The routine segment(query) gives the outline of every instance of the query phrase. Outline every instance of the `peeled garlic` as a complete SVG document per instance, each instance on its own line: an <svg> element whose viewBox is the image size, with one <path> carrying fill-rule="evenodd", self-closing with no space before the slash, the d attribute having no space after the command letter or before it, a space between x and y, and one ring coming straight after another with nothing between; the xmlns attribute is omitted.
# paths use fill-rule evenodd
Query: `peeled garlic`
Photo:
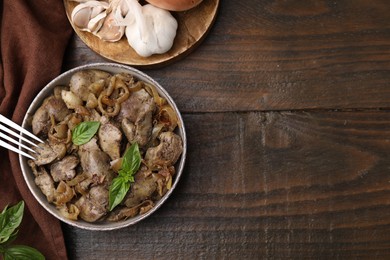
<svg viewBox="0 0 390 260"><path fill-rule="evenodd" d="M105 19L100 29L96 34L99 38L105 41L113 42L118 41L123 37L125 29L125 26L121 26L117 25L117 23L114 17L114 13L112 12L108 14L108 15Z"/></svg>
<svg viewBox="0 0 390 260"><path fill-rule="evenodd" d="M106 16L106 11L110 5L108 3L99 1L88 1L79 4L74 8L71 15L71 19L74 24L79 28L84 31L95 32L99 30L103 23Z"/></svg>

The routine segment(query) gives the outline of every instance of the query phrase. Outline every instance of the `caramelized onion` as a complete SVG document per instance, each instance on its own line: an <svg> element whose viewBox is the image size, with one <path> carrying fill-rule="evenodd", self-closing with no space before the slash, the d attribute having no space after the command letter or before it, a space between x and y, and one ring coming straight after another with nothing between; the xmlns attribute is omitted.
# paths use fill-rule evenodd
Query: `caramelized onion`
<svg viewBox="0 0 390 260"><path fill-rule="evenodd" d="M87 178L87 175L84 173L76 175L73 179L72 179L68 181L67 180L67 185L71 186L75 186L76 185Z"/></svg>
<svg viewBox="0 0 390 260"><path fill-rule="evenodd" d="M89 108L96 108L98 106L98 102L96 96L94 94L90 93L89 92L88 98L86 103L86 107Z"/></svg>
<svg viewBox="0 0 390 260"><path fill-rule="evenodd" d="M162 106L166 103L166 100L160 96L158 92L155 87L150 84L144 83L144 87L147 92L152 96L156 104L161 107Z"/></svg>
<svg viewBox="0 0 390 260"><path fill-rule="evenodd" d="M168 105L166 105L161 108L159 112L159 116L158 116L160 121L168 126L170 131L173 131L179 123L177 116L173 109Z"/></svg>
<svg viewBox="0 0 390 260"><path fill-rule="evenodd" d="M129 85L129 91L133 93L134 92L136 92L142 89L143 89L143 85L142 82L138 82L134 84L132 84L131 88Z"/></svg>
<svg viewBox="0 0 390 260"><path fill-rule="evenodd" d="M59 205L65 204L71 200L75 194L74 190L70 187L63 181L61 181L58 186L55 192L56 204Z"/></svg>
<svg viewBox="0 0 390 260"><path fill-rule="evenodd" d="M98 107L101 113L108 116L114 116L118 114L120 109L120 105L118 103L114 103L114 106L116 107L113 108L104 104L104 102L107 102L105 97L104 90L100 95L98 99ZM112 109L110 112L110 108ZM104 100L106 101L103 101Z"/></svg>
<svg viewBox="0 0 390 260"><path fill-rule="evenodd" d="M83 106L79 106L75 108L74 111L78 114L82 116L90 116L90 113L88 109Z"/></svg>
<svg viewBox="0 0 390 260"><path fill-rule="evenodd" d="M105 81L106 80L102 79L100 80L99 80L95 82L94 82L88 86L88 90L89 89L91 93L89 93L97 96L103 91L105 85Z"/></svg>
<svg viewBox="0 0 390 260"><path fill-rule="evenodd" d="M130 94L128 87L124 85L120 85L116 88L118 89L122 89L123 91L123 93L115 100L119 103L122 103L123 102L129 98Z"/></svg>
<svg viewBox="0 0 390 260"><path fill-rule="evenodd" d="M148 146L154 146L155 141L156 143L157 138L164 128L166 126L162 123L159 123L157 124L153 127L151 136Z"/></svg>
<svg viewBox="0 0 390 260"><path fill-rule="evenodd" d="M170 190L172 187L172 176L169 176L166 184L167 189Z"/></svg>
<svg viewBox="0 0 390 260"><path fill-rule="evenodd" d="M68 125L64 123L61 123L57 125L52 125L49 130L48 135L50 142L55 143L63 143L67 144L70 143L71 139L71 131L68 127Z"/></svg>
<svg viewBox="0 0 390 260"><path fill-rule="evenodd" d="M153 206L154 206L152 201L150 200L146 200L148 201L144 201L146 202L142 204L147 204L143 206L141 207L140 208L139 213L140 215L145 213L149 211L149 210L153 208Z"/></svg>
<svg viewBox="0 0 390 260"><path fill-rule="evenodd" d="M71 220L77 220L79 215L80 211L74 204L70 204L69 207L65 204L58 208L58 209L61 215Z"/></svg>
<svg viewBox="0 0 390 260"><path fill-rule="evenodd" d="M143 213L151 209L154 205L153 201L149 200L146 200L133 207L129 208L125 207L115 211L109 216L107 220L110 221L117 221L125 219L136 216L136 215L140 214L141 208Z"/></svg>
<svg viewBox="0 0 390 260"><path fill-rule="evenodd" d="M125 84L118 76L115 76L111 77L110 82L107 89L103 90L100 94L97 101L98 101L98 106L101 113L106 115L112 117L116 116L119 113L120 109L120 104L129 98L130 94L128 87ZM114 90L122 90L122 93L116 98L112 98L110 97L114 92ZM115 92L120 94L120 91Z"/></svg>
<svg viewBox="0 0 390 260"><path fill-rule="evenodd" d="M102 95L101 98L101 103L105 104L103 105L111 106L111 107L115 105L115 100L111 99L110 99L108 95Z"/></svg>
<svg viewBox="0 0 390 260"><path fill-rule="evenodd" d="M73 113L69 115L65 120L67 123L69 129L72 130L74 130L72 129L78 125L78 124L82 122L82 118L79 114L75 113Z"/></svg>

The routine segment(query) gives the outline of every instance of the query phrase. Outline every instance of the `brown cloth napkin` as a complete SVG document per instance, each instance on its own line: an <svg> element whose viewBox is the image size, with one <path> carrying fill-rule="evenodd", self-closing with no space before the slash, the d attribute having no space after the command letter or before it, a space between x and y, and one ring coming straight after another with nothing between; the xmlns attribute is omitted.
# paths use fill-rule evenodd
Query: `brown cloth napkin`
<svg viewBox="0 0 390 260"><path fill-rule="evenodd" d="M30 103L42 87L60 73L65 49L72 32L70 25L67 19L62 0L0 0L1 6L1 28L0 32L1 44L0 54L1 59L0 76L1 81L0 90L0 113L20 124ZM28 189L21 172L17 155L0 147L0 211L7 205L13 205L23 199L26 204L24 217L15 244L29 245L37 249L45 255L46 259L68 259L60 223L40 206Z"/></svg>

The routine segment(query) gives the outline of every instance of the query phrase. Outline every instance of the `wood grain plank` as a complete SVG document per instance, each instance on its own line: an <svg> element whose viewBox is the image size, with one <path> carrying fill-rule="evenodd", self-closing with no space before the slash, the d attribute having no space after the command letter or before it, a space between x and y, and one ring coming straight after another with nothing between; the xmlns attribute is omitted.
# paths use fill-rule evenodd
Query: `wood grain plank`
<svg viewBox="0 0 390 260"><path fill-rule="evenodd" d="M188 160L180 183L166 204L151 216L137 225L111 232L96 232L80 230L69 226L63 225L70 259L205 259L312 258L374 258L385 259L390 257L390 154L390 115L387 111L331 112L291 112L197 113L184 115L188 136Z"/></svg>
<svg viewBox="0 0 390 260"><path fill-rule="evenodd" d="M204 42L192 53L184 59L161 69L150 70L146 72L159 81L172 95L177 101L179 108L184 112L257 111L306 109L388 108L390 97L390 21L389 17L390 7L387 0L383 0L303 1L286 0L282 1L258 1L223 1L214 25ZM87 63L106 60L92 52L75 36L65 57L65 69Z"/></svg>

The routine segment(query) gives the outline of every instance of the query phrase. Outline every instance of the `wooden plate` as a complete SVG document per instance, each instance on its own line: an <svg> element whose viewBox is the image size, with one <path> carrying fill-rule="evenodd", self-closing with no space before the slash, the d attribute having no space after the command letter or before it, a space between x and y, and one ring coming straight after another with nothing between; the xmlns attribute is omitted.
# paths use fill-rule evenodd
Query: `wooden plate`
<svg viewBox="0 0 390 260"><path fill-rule="evenodd" d="M79 3L68 0L64 0L65 9L69 20L75 32L86 45L94 51L107 59L117 62L133 66L142 67L156 67L168 64L184 56L193 50L204 39L211 27L216 17L217 11L219 4L219 0L205 0L200 4L194 8L183 12L171 12L178 22L178 27L177 34L172 47L167 53L161 54L156 54L146 58L138 55L129 45L125 36L120 41L113 43L103 41L89 32L79 30L71 21L71 14L74 8Z"/></svg>

